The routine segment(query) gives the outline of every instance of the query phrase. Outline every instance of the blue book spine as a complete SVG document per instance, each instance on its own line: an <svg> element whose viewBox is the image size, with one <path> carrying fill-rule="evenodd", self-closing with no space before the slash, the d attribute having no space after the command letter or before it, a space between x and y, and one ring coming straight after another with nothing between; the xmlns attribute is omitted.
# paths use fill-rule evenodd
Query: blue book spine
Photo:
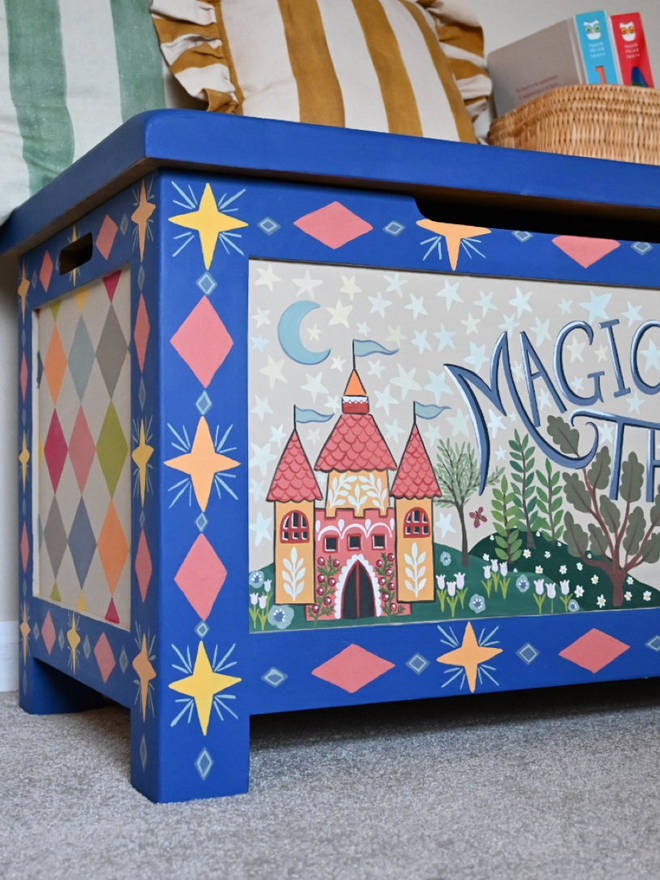
<svg viewBox="0 0 660 880"><path fill-rule="evenodd" d="M575 16L575 23L585 69L587 83L609 83L616 84L621 82L616 56L616 50L610 35L608 14L604 11L598 11L589 13L583 13Z"/></svg>

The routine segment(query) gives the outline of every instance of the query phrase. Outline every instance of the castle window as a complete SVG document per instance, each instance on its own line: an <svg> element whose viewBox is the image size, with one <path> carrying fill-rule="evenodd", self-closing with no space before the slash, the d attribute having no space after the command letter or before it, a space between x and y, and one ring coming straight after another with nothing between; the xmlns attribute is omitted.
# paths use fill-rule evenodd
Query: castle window
<svg viewBox="0 0 660 880"><path fill-rule="evenodd" d="M309 541L309 526L307 517L301 511L293 511L286 516L282 522L280 536L282 543L303 543Z"/></svg>
<svg viewBox="0 0 660 880"><path fill-rule="evenodd" d="M373 549L385 549L386 543L386 536L383 534L377 534L373 536Z"/></svg>
<svg viewBox="0 0 660 880"><path fill-rule="evenodd" d="M336 552L338 548L338 542L337 537L326 537L324 541L324 548L325 552Z"/></svg>
<svg viewBox="0 0 660 880"><path fill-rule="evenodd" d="M361 550L361 536L358 534L354 535L348 535L348 550Z"/></svg>
<svg viewBox="0 0 660 880"><path fill-rule="evenodd" d="M422 508L413 508L406 516L404 524L404 534L406 537L425 536L430 536L430 525L427 513Z"/></svg>

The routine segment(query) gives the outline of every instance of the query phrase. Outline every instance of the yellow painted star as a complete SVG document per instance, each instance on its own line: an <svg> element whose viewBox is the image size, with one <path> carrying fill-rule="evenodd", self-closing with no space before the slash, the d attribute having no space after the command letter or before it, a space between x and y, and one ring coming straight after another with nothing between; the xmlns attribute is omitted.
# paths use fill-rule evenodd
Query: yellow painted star
<svg viewBox="0 0 660 880"><path fill-rule="evenodd" d="M156 205L148 201L145 184L143 180L141 187L138 204L135 210L131 216L131 220L137 225L139 238L140 257L143 261L146 241L146 236L148 223L152 215L156 209Z"/></svg>
<svg viewBox="0 0 660 880"><path fill-rule="evenodd" d="M232 230L249 226L247 223L222 212L218 208L211 186L207 182L198 210L168 218L170 222L198 232L202 249L206 270L210 268L220 234Z"/></svg>
<svg viewBox="0 0 660 880"><path fill-rule="evenodd" d="M27 297L30 287L30 283L27 277L25 263L22 264L21 279L18 289L18 294L22 307L22 316L24 321L26 311Z"/></svg>
<svg viewBox="0 0 660 880"><path fill-rule="evenodd" d="M190 476L198 503L203 511L206 509L214 480L216 474L239 466L240 462L217 452L213 440L207 420L202 416L199 422L191 451L187 453L166 461L166 465L183 472Z"/></svg>
<svg viewBox="0 0 660 880"><path fill-rule="evenodd" d="M22 621L19 628L21 633L22 641L23 662L27 663L28 645L28 641L31 629L28 619L28 612L27 603L24 603Z"/></svg>
<svg viewBox="0 0 660 880"><path fill-rule="evenodd" d="M203 642L200 642L192 675L170 684L170 688L192 698L195 702L202 731L206 735L208 730L213 701L217 694L242 681L240 678L215 672L211 665Z"/></svg>
<svg viewBox="0 0 660 880"><path fill-rule="evenodd" d="M23 486L23 491L25 491L26 487L28 467L31 455L27 443L27 439L26 432L23 432L23 437L21 451L19 455L19 461L21 465L21 469Z"/></svg>
<svg viewBox="0 0 660 880"><path fill-rule="evenodd" d="M74 613L71 627L67 633L67 640L71 649L71 655L74 675L76 671L77 659L77 650L81 642L81 638L77 628L77 620Z"/></svg>
<svg viewBox="0 0 660 880"><path fill-rule="evenodd" d="M149 653L147 643L146 635L142 635L142 644L140 652L133 661L132 665L138 675L140 687L140 691L143 719L146 719L149 690L150 682L156 678L157 674L149 658Z"/></svg>
<svg viewBox="0 0 660 880"><path fill-rule="evenodd" d="M140 426L140 435L139 444L134 450L132 454L132 458L138 468L140 481L140 490L142 503L144 506L146 491L147 467L155 448L146 443L145 424L143 419Z"/></svg>
<svg viewBox="0 0 660 880"><path fill-rule="evenodd" d="M417 225L445 238L449 254L452 270L456 270L461 244L464 239L468 239L483 235L490 234L491 230L487 228L445 223L426 219L417 221Z"/></svg>
<svg viewBox="0 0 660 880"><path fill-rule="evenodd" d="M461 667L465 669L470 690L473 694L477 683L478 666L482 663L501 653L503 649L483 646L479 645L471 623L467 622L461 647L446 653L437 658L437 662L447 665Z"/></svg>

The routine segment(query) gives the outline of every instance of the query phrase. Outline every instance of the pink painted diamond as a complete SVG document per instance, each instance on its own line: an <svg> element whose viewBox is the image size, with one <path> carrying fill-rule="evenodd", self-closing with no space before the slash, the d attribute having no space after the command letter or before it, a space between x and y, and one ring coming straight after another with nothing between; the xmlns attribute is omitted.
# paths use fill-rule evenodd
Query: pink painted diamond
<svg viewBox="0 0 660 880"><path fill-rule="evenodd" d="M135 561L135 568L139 589L143 600L145 602L153 571L153 565L144 530L140 535Z"/></svg>
<svg viewBox="0 0 660 880"><path fill-rule="evenodd" d="M199 616L204 620L208 618L227 577L227 570L206 537L199 535L176 575L175 581Z"/></svg>
<svg viewBox="0 0 660 880"><path fill-rule="evenodd" d="M48 251L44 256L39 274L39 278L45 291L47 291L51 281L54 268L53 261Z"/></svg>
<svg viewBox="0 0 660 880"><path fill-rule="evenodd" d="M337 249L372 230L373 226L337 201L316 211L308 214L296 220L294 224L303 231L332 249Z"/></svg>
<svg viewBox="0 0 660 880"><path fill-rule="evenodd" d="M608 665L629 649L629 645L595 628L589 631L566 648L560 652L560 656L590 671L595 674Z"/></svg>
<svg viewBox="0 0 660 880"><path fill-rule="evenodd" d="M107 682L116 665L116 661L109 641L105 633L103 633L96 644L94 651L95 657L104 682Z"/></svg>
<svg viewBox="0 0 660 880"><path fill-rule="evenodd" d="M47 614L41 629L41 633L49 655L51 654L57 637L55 628L50 611Z"/></svg>
<svg viewBox="0 0 660 880"><path fill-rule="evenodd" d="M150 323L145 301L144 297L142 294L139 300L136 320L134 333L135 347L139 365L142 372L144 372L145 359L147 346L150 333Z"/></svg>
<svg viewBox="0 0 660 880"><path fill-rule="evenodd" d="M228 355L233 345L233 340L209 299L204 296L171 339L172 344L203 386L208 387L216 373Z"/></svg>
<svg viewBox="0 0 660 880"><path fill-rule="evenodd" d="M118 226L110 216L107 214L97 236L96 243L98 250L107 261L112 250L118 229Z"/></svg>
<svg viewBox="0 0 660 880"><path fill-rule="evenodd" d="M362 648L356 644L352 644L323 664L312 671L313 675L339 687L350 693L354 693L373 681L394 667L394 664Z"/></svg>

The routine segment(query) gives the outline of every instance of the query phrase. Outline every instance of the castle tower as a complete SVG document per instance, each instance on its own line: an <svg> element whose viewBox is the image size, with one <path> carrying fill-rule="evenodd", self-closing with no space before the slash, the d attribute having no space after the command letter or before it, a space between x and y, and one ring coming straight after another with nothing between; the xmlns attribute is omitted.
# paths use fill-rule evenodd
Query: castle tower
<svg viewBox="0 0 660 880"><path fill-rule="evenodd" d="M266 499L275 503L275 604L308 604L314 602L314 574L315 562L314 545L315 523L315 500L322 500L322 495L308 459L303 449L295 427L282 454Z"/></svg>
<svg viewBox="0 0 660 880"><path fill-rule="evenodd" d="M355 368L350 377L342 399L342 414L320 453L314 469L329 473L326 494L326 515L333 518L341 508L352 510L357 517L363 517L366 510L376 510L382 515L386 515L389 505L389 482L387 469L396 470L396 463L370 411L369 399Z"/></svg>
<svg viewBox="0 0 660 880"><path fill-rule="evenodd" d="M395 500L397 531L397 548L396 555L398 598L400 602L431 601L435 597L433 530L433 498L442 495L429 457L416 424L415 424L408 439L391 492Z"/></svg>

